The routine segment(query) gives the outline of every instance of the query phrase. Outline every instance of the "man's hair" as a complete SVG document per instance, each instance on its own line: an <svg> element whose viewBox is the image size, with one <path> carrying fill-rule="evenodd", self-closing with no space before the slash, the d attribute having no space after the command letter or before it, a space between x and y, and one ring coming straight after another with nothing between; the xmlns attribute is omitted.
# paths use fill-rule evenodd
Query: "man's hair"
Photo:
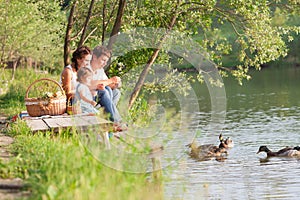
<svg viewBox="0 0 300 200"><path fill-rule="evenodd" d="M107 47L103 46L96 46L93 50L93 55L94 55L98 58L102 55L104 55L108 57L111 57L111 50L107 49Z"/></svg>
<svg viewBox="0 0 300 200"><path fill-rule="evenodd" d="M82 67L78 70L77 75L77 81L81 83L82 83L87 76L91 76L92 75L92 71L88 68L86 67Z"/></svg>

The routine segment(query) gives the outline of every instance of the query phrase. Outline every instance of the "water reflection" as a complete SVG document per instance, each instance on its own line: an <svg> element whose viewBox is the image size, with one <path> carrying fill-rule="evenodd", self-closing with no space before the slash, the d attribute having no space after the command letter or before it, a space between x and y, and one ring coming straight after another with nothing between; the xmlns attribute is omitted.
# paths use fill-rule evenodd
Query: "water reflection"
<svg viewBox="0 0 300 200"><path fill-rule="evenodd" d="M218 162L215 160L209 160L201 162L191 159L188 155L181 158L175 166L164 171L165 175L168 179L165 183L165 195L166 199L286 199L291 200L299 198L300 180L298 176L300 173L300 159L294 158L266 158L266 154L258 155L256 153L260 145L266 145L272 147L272 149L280 149L286 146L295 146L300 145L300 97L300 92L299 88L300 82L300 68L290 68L292 69L281 70L267 69L253 75L253 79L242 87L237 85L233 80L225 80L226 93L227 97L227 115L223 134L232 137L235 143L235 147L229 150L227 159L222 162ZM218 142L216 138L219 133L210 133L206 126L208 122L210 114L209 107L209 95L201 93L199 100L202 106L196 116L200 122L201 135L197 139L200 144L212 143L216 145ZM204 89L198 90L204 92Z"/></svg>

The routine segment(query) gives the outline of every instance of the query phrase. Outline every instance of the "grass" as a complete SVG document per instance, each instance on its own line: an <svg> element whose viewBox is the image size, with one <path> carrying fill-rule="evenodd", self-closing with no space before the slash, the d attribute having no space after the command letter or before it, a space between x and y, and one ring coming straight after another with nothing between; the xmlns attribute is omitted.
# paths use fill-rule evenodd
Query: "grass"
<svg viewBox="0 0 300 200"><path fill-rule="evenodd" d="M2 176L7 177L20 177L24 179L32 192L32 199L120 199L161 199L160 195L156 191L156 184L149 182L147 174L137 174L121 172L105 166L91 155L86 149L81 146L77 134L66 133L56 136L49 133L45 133L31 134L21 120L16 123L7 132L15 137L15 142L12 146L11 150L16 156L2 171ZM128 165L132 163L124 163Z"/></svg>
<svg viewBox="0 0 300 200"><path fill-rule="evenodd" d="M9 116L14 115L18 113L23 110L27 110L26 109L24 102L26 91L30 84L34 81L41 78L48 77L46 78L51 78L57 81L59 80L59 76L54 76L47 74L39 74L32 70L22 69L18 69L15 76L15 80L11 80L11 70L7 69L0 69L1 73L0 77L2 81L0 84L0 88L4 89L2 90L7 90L5 94L0 95L0 113L4 113Z"/></svg>
<svg viewBox="0 0 300 200"><path fill-rule="evenodd" d="M161 187L160 183L153 181L150 175L146 173L128 173L110 168L98 160L88 149L83 147L79 137L80 133L68 131L64 131L59 134L55 134L50 132L33 134L22 120L18 120L6 130L6 134L14 137L15 141L10 147L11 152L15 155L9 163L0 163L0 178L6 178L19 177L24 180L27 187L26 189L31 191L30 199L79 199L81 200L90 199L162 199ZM9 82L9 89L6 94L0 96L0 112L10 115L17 114L20 110L25 110L24 101L24 95L28 85L38 78L43 76L37 75L33 72L29 71L18 71L15 82ZM136 163L140 163L139 158L122 159L122 153L118 157L114 157L98 145L98 150L101 154L103 159L119 160L123 166L132 166Z"/></svg>

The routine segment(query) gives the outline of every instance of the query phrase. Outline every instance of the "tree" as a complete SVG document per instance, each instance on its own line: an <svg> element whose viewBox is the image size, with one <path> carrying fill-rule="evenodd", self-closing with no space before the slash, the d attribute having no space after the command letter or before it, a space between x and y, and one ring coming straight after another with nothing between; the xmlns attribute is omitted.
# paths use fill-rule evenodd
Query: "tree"
<svg viewBox="0 0 300 200"><path fill-rule="evenodd" d="M115 39L116 37L113 36L117 35L120 30L122 23L122 18L124 14L124 10L126 5L126 0L119 0L118 10L117 14L112 31L111 32L109 41L107 47L109 48L107 49L112 49L113 44L115 41Z"/></svg>
<svg viewBox="0 0 300 200"><path fill-rule="evenodd" d="M128 104L129 109L131 108L133 104L136 100L142 88L142 86L144 83L146 77L149 72L150 69L157 57L162 47L162 45L164 42L164 41L168 34L168 31L172 30L175 24L179 13L178 12L178 8L181 1L179 0L178 0L173 12L173 14L168 25L168 28L164 36L160 38L158 46L159 47L155 49L152 55L147 62L141 74L140 75L138 80L132 93L131 94L129 101L129 106Z"/></svg>
<svg viewBox="0 0 300 200"><path fill-rule="evenodd" d="M113 35L119 32L122 22L121 23L124 10L126 4L126 0L114 0L107 2L106 0L102 1L98 1L92 0L89 2L83 0L74 0L70 5L69 1L69 8L70 10L68 18L68 25L66 31L65 41L64 48L64 57L65 65L69 64L69 59L72 47L77 47L83 45L86 41L88 46L94 46L99 45L99 41L104 42L105 38ZM108 45L109 49L112 44L113 44L114 40L110 40ZM86 5L89 3L88 10L86 10ZM85 15L82 13L88 13Z"/></svg>
<svg viewBox="0 0 300 200"><path fill-rule="evenodd" d="M233 75L239 82L250 77L248 72L250 68L260 69L261 65L285 56L288 52L287 42L293 40L295 36L300 31L299 27L274 22L279 11L285 18L287 22L291 16L299 14L300 1L290 0L281 0L269 2L264 0L255 1L243 0L216 1L212 0L205 1L167 0L152 1L148 0L105 0L101 1L67 0L61 3L62 9L58 6L60 2L53 0L47 2L35 0L18 1L14 0L3 0L0 8L1 30L1 63L12 61L16 62L22 57L31 57L37 61L48 63L53 62L62 52L62 39L65 35L64 58L65 64L68 64L71 50L82 44L86 44L92 47L101 44L107 45L115 51L113 43L116 37L111 37L120 32L126 32L137 27L151 27L177 31L186 37L193 37L208 54L209 58L216 63L221 75ZM131 53L127 52L126 59L120 57L111 65L116 67L119 60L123 61L127 67L134 68L146 59L145 69L140 78L132 96L136 97L139 93L140 88L144 87L143 79L151 68L152 63L156 63L174 60L174 55L170 54L163 44L155 49L141 49ZM233 66L223 65L223 57L233 53L237 64ZM164 36L152 39L164 43ZM69 18L68 25L64 15L68 11ZM123 72L115 70L115 74ZM130 61L130 66L125 63ZM169 34L167 30L165 37ZM224 33L225 29L229 33Z"/></svg>
<svg viewBox="0 0 300 200"><path fill-rule="evenodd" d="M300 27L292 26L278 26L272 23L272 19L274 15L274 10L279 7L287 16L299 12L300 1L278 1L270 3L267 1L230 0L231 1L184 1L180 2L176 0L168 1L161 0L157 2L144 0L145 1L130 1L128 9L124 21L128 21L131 23L126 25L127 29L133 28L137 26L150 26L170 28L169 23L171 14L178 13L173 29L183 32L188 36L196 36L200 38L199 43L209 54L209 58L217 63L221 73L234 75L241 85L243 79L250 79L248 72L249 68L253 67L259 71L261 65L287 55L286 36L292 40L292 33L300 34ZM222 66L222 56L228 54L232 53L233 49L238 52L237 56L239 64L233 68ZM229 36L234 37L231 42L221 34L223 25L230 25L233 31ZM129 104L131 106L140 89L144 81L138 81ZM144 72L150 68L149 61L145 66L145 70L141 73L141 77L147 76ZM171 8L178 6L178 10L174 12Z"/></svg>
<svg viewBox="0 0 300 200"><path fill-rule="evenodd" d="M74 22L74 14L76 7L78 1L76 0L75 0L72 5L70 11L68 18L68 24L67 24L65 37L64 44L64 65L67 66L70 62L70 58L69 56L71 51L70 49L71 35Z"/></svg>
<svg viewBox="0 0 300 200"><path fill-rule="evenodd" d="M63 15L60 11L58 2L54 1L45 2L41 1L33 1L2 0L0 7L0 17L1 21L0 26L1 62L1 66L4 66L8 62L13 62L14 70L15 71L17 62L24 58L30 58L36 62L42 62L49 66L54 63L53 60L59 59L58 55L61 56L61 30L64 25L63 23ZM13 72L12 79L15 77Z"/></svg>
<svg viewBox="0 0 300 200"><path fill-rule="evenodd" d="M284 0L280 0L275 2L270 2L263 0L258 1L242 0L217 1L213 0L203 1L197 0L193 1L165 0L154 1L146 0L127 0L127 2L120 0L103 1L102 3L96 2L90 20L88 33L85 39L88 43L98 45L99 41L105 42L105 37L114 35L120 30L124 32L139 27L151 27L164 28L167 30L176 30L189 37L197 38L197 42L208 54L210 59L215 62L222 75L226 75L230 74L236 78L241 85L244 79L250 79L249 70L252 67L259 70L261 65L277 59L286 56L288 51L286 38L293 40L292 33L299 34L300 28L295 26L278 25L272 21L276 8L280 8L281 12L288 18L294 14L299 14L299 2L292 0L288 1ZM173 59L165 49L155 49L150 57L144 69L140 75L130 100L129 107L134 102L144 84L144 80L148 73L153 63L160 62L156 60L159 52L164 55L164 61ZM227 66L223 65L223 57L230 54L234 54L236 58L236 66ZM83 18L77 20L82 23L77 23L75 36L78 36L82 31ZM109 44L110 49L112 39L116 39L116 37L111 37ZM222 32L225 30L231 32L227 35ZM137 52L131 55L139 57ZM136 65L141 64L135 58ZM101 29L101 34L94 30ZM86 13L83 9L80 13ZM142 50L139 52L143 53L146 51ZM227 30L230 25L231 30ZM128 56L127 60L132 60ZM124 20L120 20L123 16Z"/></svg>

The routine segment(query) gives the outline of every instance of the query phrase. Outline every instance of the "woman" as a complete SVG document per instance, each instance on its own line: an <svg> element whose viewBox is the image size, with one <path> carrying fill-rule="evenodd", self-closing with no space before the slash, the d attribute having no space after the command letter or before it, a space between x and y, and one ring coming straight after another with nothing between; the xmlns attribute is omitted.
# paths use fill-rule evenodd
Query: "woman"
<svg viewBox="0 0 300 200"><path fill-rule="evenodd" d="M92 59L91 50L86 46L81 46L74 51L72 55L72 60L71 58L72 63L64 68L61 75L61 80L62 86L66 94L67 98L67 99L75 97L74 96L76 91L75 91L77 83L77 71L82 67L87 67L90 65L91 57Z"/></svg>

